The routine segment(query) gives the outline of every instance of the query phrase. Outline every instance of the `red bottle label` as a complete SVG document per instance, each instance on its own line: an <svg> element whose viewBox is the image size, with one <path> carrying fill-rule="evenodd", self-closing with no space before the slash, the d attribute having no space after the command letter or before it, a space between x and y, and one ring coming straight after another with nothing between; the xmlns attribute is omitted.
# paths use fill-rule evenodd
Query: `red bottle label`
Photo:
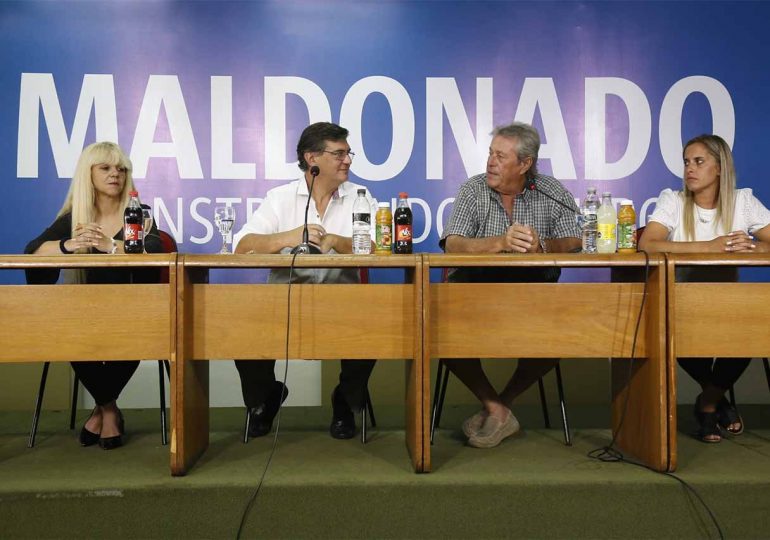
<svg viewBox="0 0 770 540"><path fill-rule="evenodd" d="M412 241L412 225L404 225L396 224L396 241Z"/></svg>
<svg viewBox="0 0 770 540"><path fill-rule="evenodd" d="M126 223L124 230L124 242L137 241L141 239L142 228L140 224L136 224Z"/></svg>

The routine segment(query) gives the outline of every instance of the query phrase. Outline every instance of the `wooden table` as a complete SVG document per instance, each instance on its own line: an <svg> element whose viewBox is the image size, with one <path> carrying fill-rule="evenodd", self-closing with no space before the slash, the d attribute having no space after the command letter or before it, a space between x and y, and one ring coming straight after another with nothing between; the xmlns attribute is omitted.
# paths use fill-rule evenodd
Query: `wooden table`
<svg viewBox="0 0 770 540"><path fill-rule="evenodd" d="M650 256L649 281L633 363L630 359L635 328L643 297L644 283L633 282L587 283L424 283L427 294L424 307L425 328L423 350L426 366L431 358L595 358L612 357L612 416L613 430L620 448L658 470L673 470L677 459L669 443L673 407L668 390L668 380L671 370L666 358L666 269L664 256ZM645 268L644 254L622 255L545 254L527 255L481 255L426 254L423 272L426 280L431 267L512 267Z"/></svg>
<svg viewBox="0 0 770 540"><path fill-rule="evenodd" d="M670 384L674 405L676 401L676 374L675 361L677 357L725 357L766 357L770 355L770 333L767 328L770 317L770 283L724 282L714 283L676 282L675 275L677 268L689 266L701 267L705 266L760 267L770 266L770 254L668 254L668 282L667 287L669 328L668 345L671 362ZM671 444L676 445L676 439L672 436ZM672 435L676 432L675 417Z"/></svg>
<svg viewBox="0 0 770 540"><path fill-rule="evenodd" d="M0 270L22 269L71 269L116 267L163 268L169 272L169 283L142 284L0 285L0 362L147 360L173 360L176 340L176 254L147 254L143 255L68 255L64 256L0 255Z"/></svg>
<svg viewBox="0 0 770 540"><path fill-rule="evenodd" d="M421 256L299 255L294 263L296 268L404 268L407 276L405 284L313 284L291 285L291 322L288 358L406 360L406 444L415 472L430 471L427 436L429 381L424 369L422 330L423 273ZM292 258L288 255L180 255L177 312L177 366L172 396L171 470L173 475L184 475L207 448L209 437L209 398L208 359L286 359L287 284L209 284L209 269L262 268L289 268ZM367 306L363 315L355 306Z"/></svg>

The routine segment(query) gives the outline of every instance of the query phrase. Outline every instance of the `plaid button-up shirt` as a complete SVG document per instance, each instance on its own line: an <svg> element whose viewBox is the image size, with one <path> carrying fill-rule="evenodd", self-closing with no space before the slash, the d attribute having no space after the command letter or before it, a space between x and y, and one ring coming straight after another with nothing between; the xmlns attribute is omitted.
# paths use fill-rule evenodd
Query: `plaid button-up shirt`
<svg viewBox="0 0 770 540"><path fill-rule="evenodd" d="M571 237L580 238L581 234L577 220L579 210L572 195L554 178L540 174L535 177L536 191L527 190L515 196L511 219L507 214L500 195L486 184L486 174L480 174L469 179L461 186L453 207L449 222L440 241L443 250L447 236L457 235L469 238L483 238L504 235L513 222L531 226L537 231L541 240ZM560 273L558 268L524 269L514 272L519 269L494 269L484 272L486 277L476 276L479 272L458 271L450 272L450 280L455 281L470 279L478 281L556 281ZM538 191L544 192L574 209L570 212Z"/></svg>

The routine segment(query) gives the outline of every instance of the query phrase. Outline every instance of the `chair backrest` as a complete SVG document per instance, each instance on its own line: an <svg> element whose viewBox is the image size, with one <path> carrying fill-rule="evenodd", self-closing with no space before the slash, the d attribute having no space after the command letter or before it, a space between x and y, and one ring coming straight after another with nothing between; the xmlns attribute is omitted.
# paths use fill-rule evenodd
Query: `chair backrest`
<svg viewBox="0 0 770 540"><path fill-rule="evenodd" d="M159 229L158 230L158 234L160 238L162 250L163 253L174 253L178 252L176 240L168 233ZM169 273L168 268L162 268L160 272L160 283L169 283Z"/></svg>
<svg viewBox="0 0 770 540"><path fill-rule="evenodd" d="M173 253L178 252L177 244L174 238L168 233L162 230L157 230L161 241L161 245L164 253Z"/></svg>

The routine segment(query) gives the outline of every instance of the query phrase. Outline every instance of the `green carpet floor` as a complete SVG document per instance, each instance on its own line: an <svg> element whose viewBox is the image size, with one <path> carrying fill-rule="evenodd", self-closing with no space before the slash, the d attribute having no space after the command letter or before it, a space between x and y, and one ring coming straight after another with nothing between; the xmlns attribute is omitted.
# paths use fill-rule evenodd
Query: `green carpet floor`
<svg viewBox="0 0 770 540"><path fill-rule="evenodd" d="M278 445L264 485L246 523L244 538L717 538L717 532L706 513L676 480L629 464L599 462L585 457L587 452L610 441L608 430L585 427L575 412L574 446L565 447L560 430L544 430L536 411L522 415L528 429L493 450L478 450L465 446L456 428L469 409L448 408L433 449L433 473L414 475L406 453L399 412L378 411L380 426L371 432L370 442L332 440L325 431L329 412L321 408L286 409ZM78 447L64 412L44 412L35 449L26 449L29 414L0 413L0 538L235 538L241 513L263 469L272 444L272 436L241 444L242 410L220 409L212 411L211 447L186 477L172 478L168 470L168 448L160 445L157 411L125 411L129 436L125 447L112 452ZM745 417L750 428L744 435L713 446L699 443L683 432L679 434L679 476L692 485L714 512L727 538L770 538L770 425L760 412ZM683 431L692 428L683 418Z"/></svg>

